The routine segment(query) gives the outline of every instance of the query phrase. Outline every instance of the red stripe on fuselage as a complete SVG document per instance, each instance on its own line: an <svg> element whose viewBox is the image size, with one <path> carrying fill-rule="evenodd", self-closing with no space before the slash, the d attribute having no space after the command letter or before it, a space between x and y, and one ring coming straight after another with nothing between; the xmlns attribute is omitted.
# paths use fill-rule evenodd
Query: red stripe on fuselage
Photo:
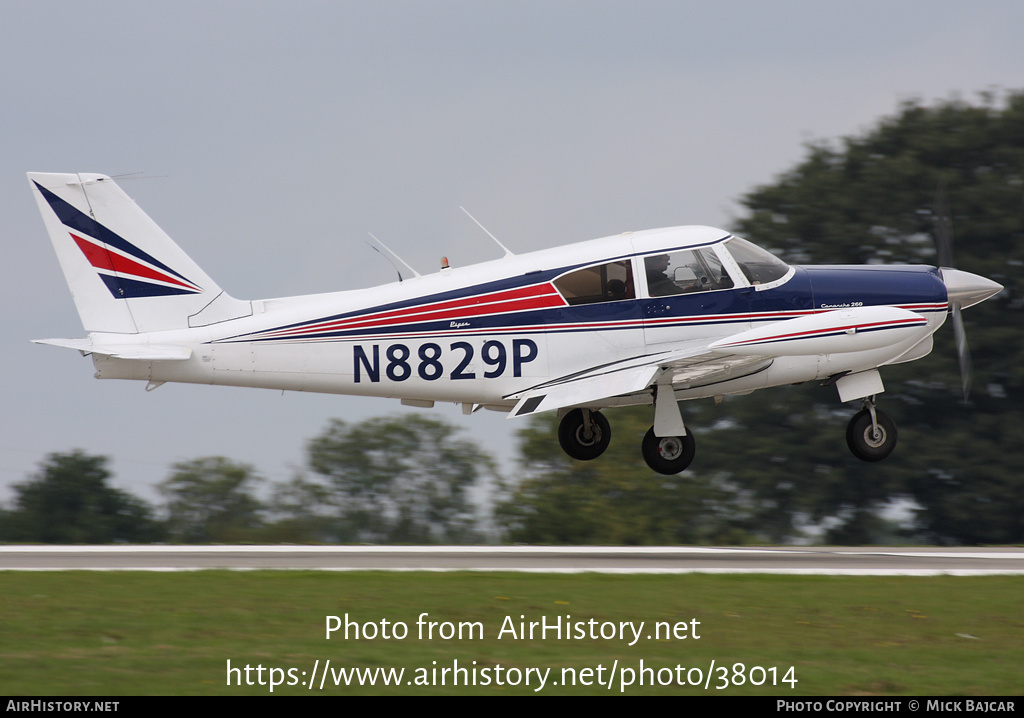
<svg viewBox="0 0 1024 718"><path fill-rule="evenodd" d="M723 349L730 346L745 346L789 340L813 338L850 330L886 329L907 326L917 326L928 323L925 318L919 319L903 319L891 321L833 327L777 335L722 345Z"/></svg>
<svg viewBox="0 0 1024 718"><path fill-rule="evenodd" d="M291 340L315 339L327 332L379 328L383 330L404 323L415 324L421 322L455 320L564 306L568 305L549 282L519 288L436 303L367 314L330 321L320 321L293 327L259 333L251 338ZM625 328L632 326L654 328L682 327L694 324L779 321L805 316L825 313L836 310L809 309L788 311L664 317L622 321L575 323L544 325L544 329L554 332L590 328ZM900 306L904 309L922 311L941 310L946 308L946 304L913 304ZM525 325L520 327L495 327L488 330L497 333L505 333L523 330L535 331L541 327ZM388 333L379 336L429 336L438 333L434 330L425 333L412 331L400 334ZM443 334L476 333L479 327L466 330L444 331Z"/></svg>
<svg viewBox="0 0 1024 718"><path fill-rule="evenodd" d="M275 332L268 332L264 336L290 337L295 335L333 331L391 326L402 323L452 320L469 318L477 316L565 306L565 302L549 283L427 305L412 307L286 329Z"/></svg>

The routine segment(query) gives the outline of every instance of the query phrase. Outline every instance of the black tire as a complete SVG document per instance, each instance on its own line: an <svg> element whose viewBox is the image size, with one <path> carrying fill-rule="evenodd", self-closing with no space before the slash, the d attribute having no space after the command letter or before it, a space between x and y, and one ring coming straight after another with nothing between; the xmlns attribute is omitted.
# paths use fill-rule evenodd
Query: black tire
<svg viewBox="0 0 1024 718"><path fill-rule="evenodd" d="M870 413L868 409L863 409L854 415L848 425L846 435L847 443L851 451L858 459L868 462L876 462L887 458L895 448L897 441L897 430L895 424L888 415L876 409L875 411L878 428L878 436L874 435L873 427Z"/></svg>
<svg viewBox="0 0 1024 718"><path fill-rule="evenodd" d="M584 413L582 409L574 409L564 416L559 426L558 435L560 445L567 455L576 460L585 461L596 459L607 449L611 437L610 426L607 420L599 411L593 410L589 411L591 436L587 440L584 429Z"/></svg>
<svg viewBox="0 0 1024 718"><path fill-rule="evenodd" d="M652 426L645 436L642 443L642 452L644 460L652 470L665 475L679 474L689 466L695 455L695 442L692 431L688 431L685 436L673 437L656 437Z"/></svg>

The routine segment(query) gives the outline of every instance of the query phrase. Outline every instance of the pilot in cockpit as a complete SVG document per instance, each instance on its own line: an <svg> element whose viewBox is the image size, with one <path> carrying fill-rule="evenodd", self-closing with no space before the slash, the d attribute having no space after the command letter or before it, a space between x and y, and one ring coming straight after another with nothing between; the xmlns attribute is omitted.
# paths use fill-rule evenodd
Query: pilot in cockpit
<svg viewBox="0 0 1024 718"><path fill-rule="evenodd" d="M679 293L680 289L667 274L669 263L669 256L664 254L650 256L645 259L645 269L647 280L648 293L652 297L665 296Z"/></svg>

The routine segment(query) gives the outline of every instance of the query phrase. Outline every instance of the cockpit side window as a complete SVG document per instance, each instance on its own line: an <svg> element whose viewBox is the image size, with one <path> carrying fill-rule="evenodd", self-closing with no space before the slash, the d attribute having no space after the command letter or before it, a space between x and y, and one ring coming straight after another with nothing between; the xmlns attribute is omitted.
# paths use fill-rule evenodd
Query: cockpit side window
<svg viewBox="0 0 1024 718"><path fill-rule="evenodd" d="M720 260L710 247L691 250L678 250L673 252L648 256L644 261L648 292L651 297L656 297L733 288L734 284Z"/></svg>
<svg viewBox="0 0 1024 718"><path fill-rule="evenodd" d="M739 237L732 237L725 242L724 246L736 262L751 285L767 284L783 278L791 270L787 264L767 251Z"/></svg>
<svg viewBox="0 0 1024 718"><path fill-rule="evenodd" d="M597 265L574 271L553 281L555 287L570 305L576 305L632 299L636 296L631 264L628 260Z"/></svg>

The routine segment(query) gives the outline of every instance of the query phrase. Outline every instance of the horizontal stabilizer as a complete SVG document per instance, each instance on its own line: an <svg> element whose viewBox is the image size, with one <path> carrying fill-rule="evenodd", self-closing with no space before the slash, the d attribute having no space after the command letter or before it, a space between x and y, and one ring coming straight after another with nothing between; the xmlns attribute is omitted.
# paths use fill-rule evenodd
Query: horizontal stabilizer
<svg viewBox="0 0 1024 718"><path fill-rule="evenodd" d="M119 359L149 361L178 361L190 359L192 352L188 347L170 345L136 344L94 344L91 338L82 339L54 339L32 340L33 343L50 345L77 350L84 355L97 354Z"/></svg>

